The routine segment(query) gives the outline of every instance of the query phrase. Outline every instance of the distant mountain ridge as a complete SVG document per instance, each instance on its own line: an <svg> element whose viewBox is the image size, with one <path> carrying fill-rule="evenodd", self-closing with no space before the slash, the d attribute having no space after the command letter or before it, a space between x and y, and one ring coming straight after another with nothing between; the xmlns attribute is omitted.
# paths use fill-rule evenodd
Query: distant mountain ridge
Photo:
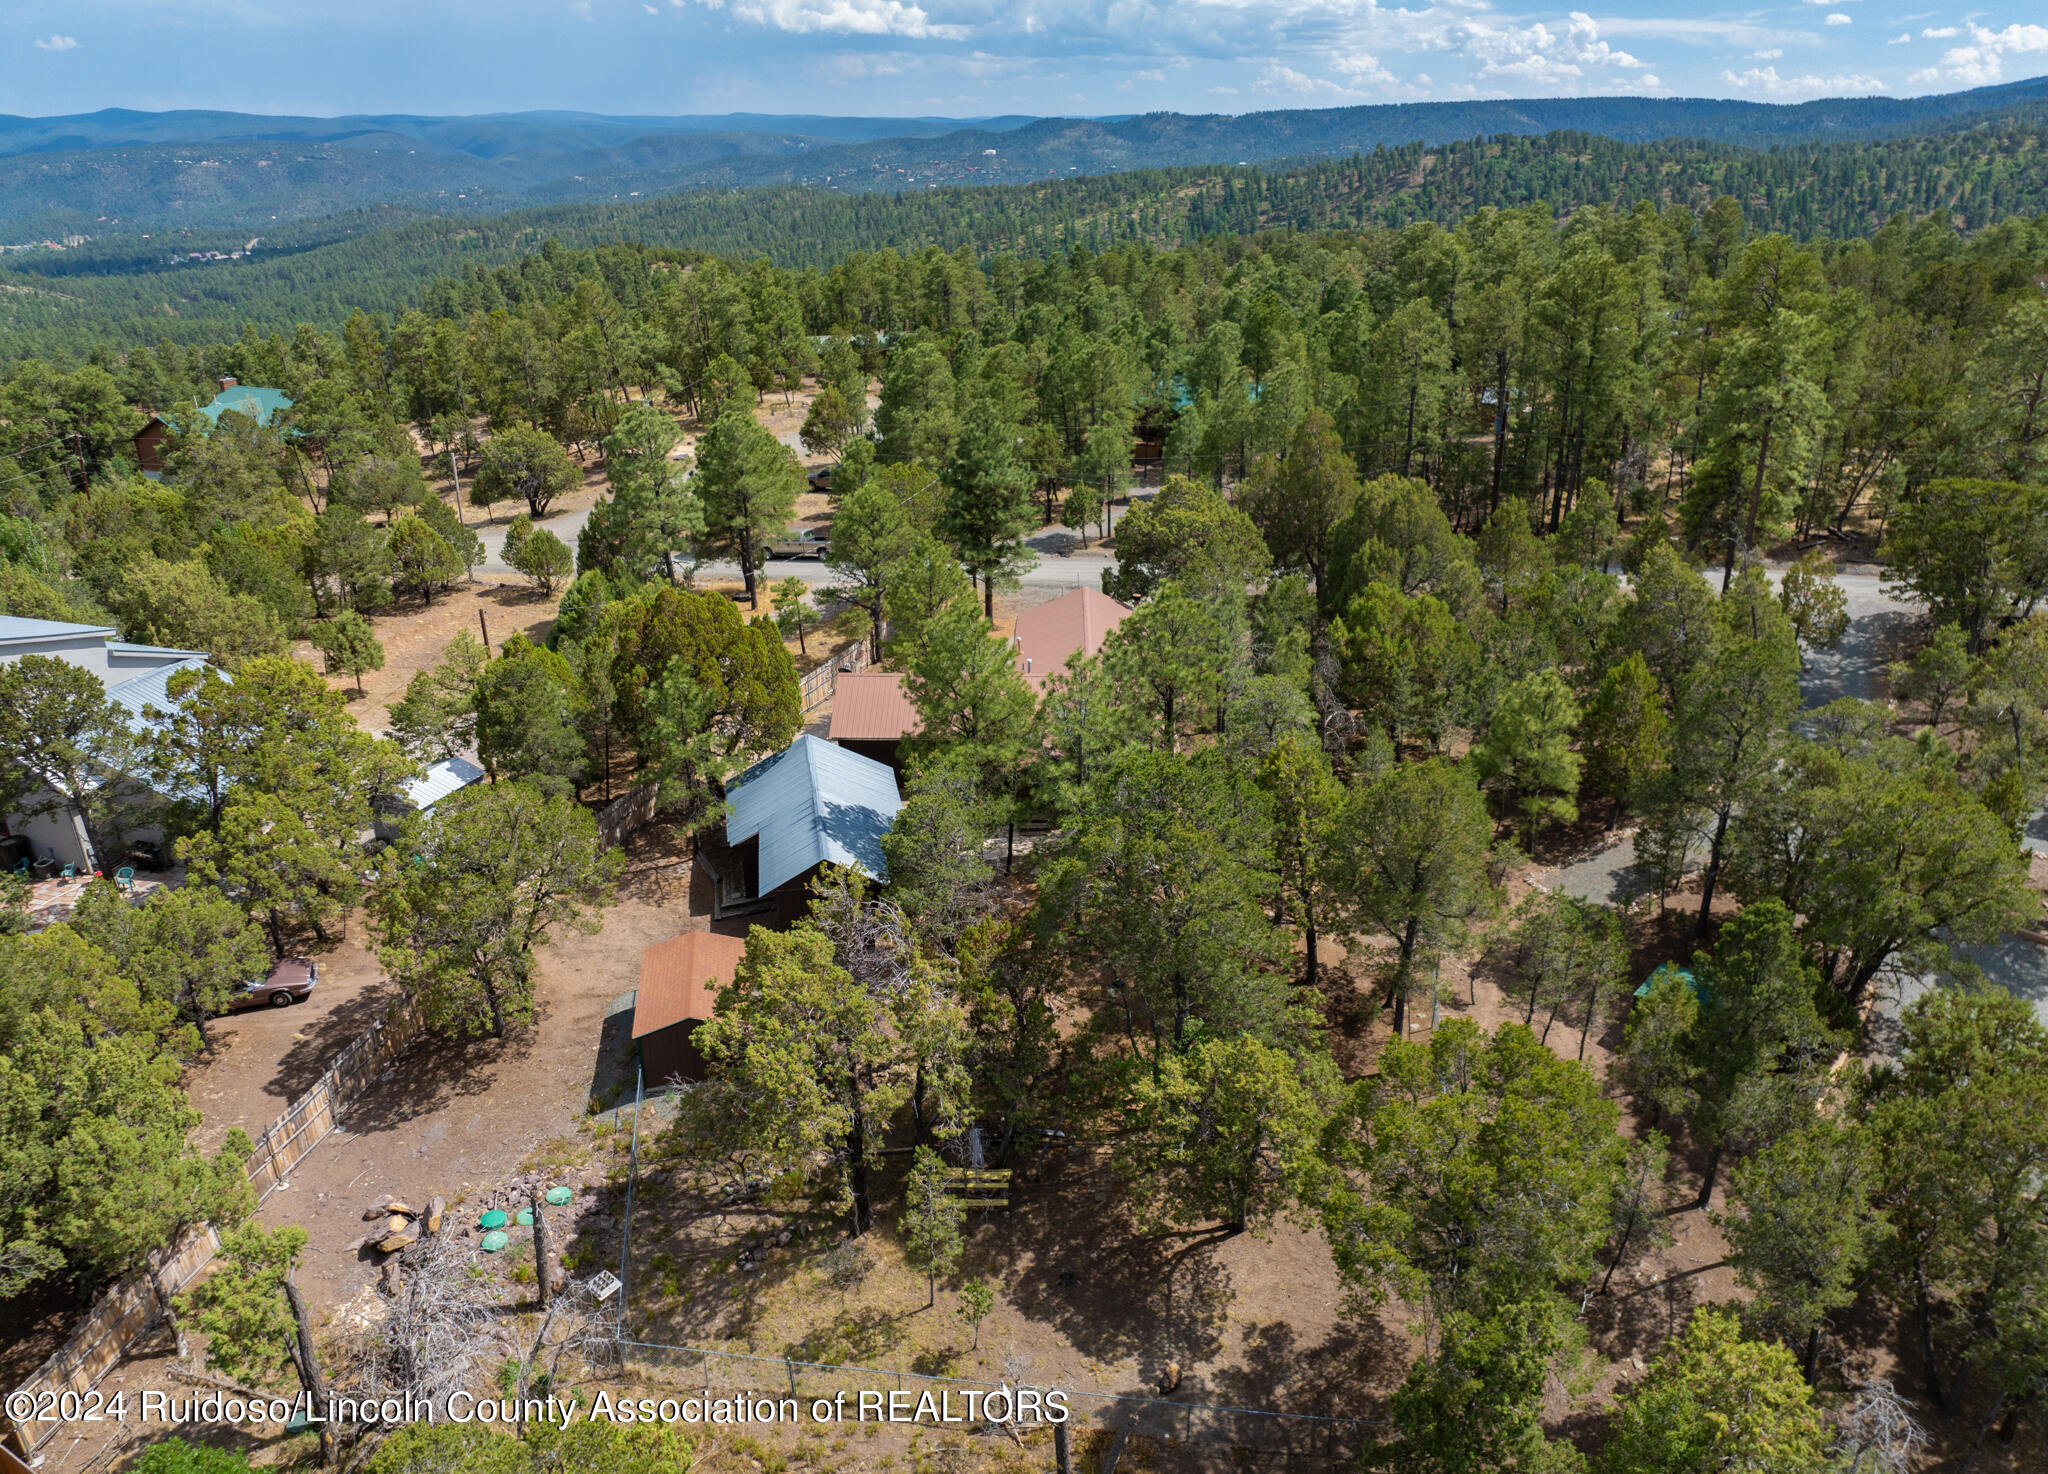
<svg viewBox="0 0 2048 1474"><path fill-rule="evenodd" d="M263 229L261 250L238 261L213 258L244 246L247 230L109 234L78 248L0 256L0 366L23 355L79 356L96 344L220 341L247 330L289 332L301 321L336 327L357 309L391 317L419 304L460 316L494 306L480 272L546 253L547 242L623 253L708 251L743 261L765 256L782 266L827 267L854 251L936 249L1035 256L1139 242L1162 248L1273 229L1342 231L1431 220L1446 226L1486 207L1701 209L1721 195L1737 200L1752 230L1848 240L1895 228L1977 231L2033 217L2025 229L2048 230L2048 119L2012 119L1883 139L1800 144L1766 150L1685 140L1634 145L1579 132L1399 146L1288 167L1209 165L1099 173L1004 186L852 191L793 186L687 192L462 215L381 205Z"/></svg>
<svg viewBox="0 0 2048 1474"><path fill-rule="evenodd" d="M445 118L397 114L336 118L274 118L223 112L145 113L116 110L67 118L0 118L0 243L46 233L108 235L158 229L263 229L364 208L479 216L529 206L630 199L693 189L796 185L845 193L1010 183L1138 169L1331 158L1388 147L1573 131L1630 144L1682 139L1759 148L1904 136L1998 121L2048 118L2048 77L1922 98L1834 98L1791 104L1712 99L1568 98L1391 104L1224 115L1148 114L1098 118L887 119L784 115L654 118L547 112Z"/></svg>
<svg viewBox="0 0 2048 1474"><path fill-rule="evenodd" d="M560 153L627 142L640 137L713 133L786 133L839 142L947 133L970 127L996 132L1036 120L1026 115L980 118L732 114L635 117L552 111L446 116L401 114L317 116L281 116L205 110L151 112L109 108L94 113L40 118L0 114L0 154L84 151L172 144L284 142L344 143L366 135L387 135L442 150L491 159L518 153Z"/></svg>

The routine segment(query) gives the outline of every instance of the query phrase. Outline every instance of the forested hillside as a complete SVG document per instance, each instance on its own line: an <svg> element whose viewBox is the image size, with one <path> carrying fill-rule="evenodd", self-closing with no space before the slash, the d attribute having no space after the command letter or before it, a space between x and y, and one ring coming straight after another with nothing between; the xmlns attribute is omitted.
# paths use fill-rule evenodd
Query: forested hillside
<svg viewBox="0 0 2048 1474"><path fill-rule="evenodd" d="M265 118L227 114L103 114L77 119L0 119L0 239L20 235L267 227L348 209L387 205L471 215L514 207L649 196L678 190L797 185L847 192L919 190L937 184L1020 183L1083 173L1337 157L1389 147L1571 131L1631 144L1685 139L1757 149L1936 132L1988 121L2038 121L2048 102L2048 78L1917 98L1831 98L1796 104L1624 97L1439 102L1211 115L1152 113L1131 117L949 120L611 118L542 114L476 118Z"/></svg>
<svg viewBox="0 0 2048 1474"><path fill-rule="evenodd" d="M204 343L238 335L244 326L282 332L302 321L334 327L356 309L393 314L414 303L435 278L505 263L551 237L573 247L611 241L768 259L786 267L825 268L854 250L938 248L1035 254L1137 241L1161 248L1228 233L1453 222L1478 209L1542 201L1563 214L1591 205L1701 208L1713 196L1732 196L1753 229L1848 239L1871 234L1896 214L1935 215L1965 232L2048 207L2048 126L2013 122L1878 142L1817 144L1763 151L1698 143L1627 144L1584 134L1398 147L1292 169L1189 168L1082 177L1032 185L847 195L802 188L718 192L520 212L487 219L407 218L383 209L272 229L264 249L247 261L164 265L168 252L239 247L240 232L119 238L70 252L17 257L0 273L1 355L81 354L95 344Z"/></svg>
<svg viewBox="0 0 2048 1474"><path fill-rule="evenodd" d="M903 785L864 877L826 865L808 914L754 927L695 1042L705 1062L668 1126L627 1130L643 1237L626 1244L610 1211L575 1222L577 1262L632 1265L631 1322L742 1348L779 1282L788 1362L878 1365L834 1324L893 1320L1023 1332L1109 1387L1355 1416L1359 1469L1607 1474L2041 1468L2048 1353L2048 1026L1971 959L2043 917L2023 830L2048 788L2048 212L1983 224L1899 217L1850 240L1760 230L1724 195L1689 206L1482 209L1434 221L1009 252L861 249L853 214L830 267L559 241L428 284L410 311L12 368L0 381L0 615L87 620L205 657L138 718L85 667L33 655L0 666L0 797L70 818L98 855L160 822L187 866L183 884L141 905L96 882L66 920L0 939L5 1298L117 1277L202 1216L229 1230L253 1212L239 1136L203 1157L178 1083L241 977L366 925L389 988L471 1060L516 1061L565 995L535 957L552 936L598 932L626 865L591 817L615 777L652 785L663 823L696 834L805 723L795 660L816 597L901 678ZM482 1300L421 1295L303 1353L299 1376L385 1392L535 1376L534 1321L443 1362L406 1349L528 1302L454 1235L446 1280ZM1053 672L1027 672L992 618L1053 522L1114 542L1115 627ZM461 611L372 738L345 699L486 557L479 532L427 477L454 463L472 506L518 505L502 554L553 615L510 637ZM194 1307L216 1368L286 1379L281 1284L305 1239L238 1234ZM1852 624L1835 542L1884 560L1894 663L1835 700L1802 681ZM829 586L762 585L808 482L760 408L804 395L799 441L831 472ZM429 762L473 753L489 775L365 850L373 802ZM487 1470L520 1444L437 1422L367 1467ZM1100 1368L1151 1338L1191 1264L1203 1319L1165 1375ZM1587 856L1606 833L1632 846L1631 892L1573 893L1532 864ZM947 1169L972 1140L1010 1194L970 1235ZM386 1109L489 1110L424 1064L390 1070ZM191 412L221 374L286 392L275 421ZM605 485L568 543L543 524L585 485L575 452L597 452ZM627 1308L602 1307L580 1354L610 1377ZM718 1231L743 1209L773 1214L744 1271ZM160 480L132 462L145 407L170 419ZM1157 496L1121 506L1141 440L1165 461ZM266 1211L360 1231L303 1185ZM617 978L575 956L591 1030ZM595 1118L580 1033L568 1117ZM635 1369L654 1387L702 1375L695 1357ZM359 1238L339 1271L373 1297ZM565 1349L547 1385L592 1384ZM901 1270L832 1277L851 1255Z"/></svg>

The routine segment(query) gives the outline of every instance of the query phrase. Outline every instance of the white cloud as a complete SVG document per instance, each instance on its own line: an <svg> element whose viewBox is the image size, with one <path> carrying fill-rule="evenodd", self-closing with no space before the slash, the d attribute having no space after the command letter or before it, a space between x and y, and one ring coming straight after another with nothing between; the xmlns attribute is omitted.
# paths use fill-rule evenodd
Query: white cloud
<svg viewBox="0 0 2048 1474"><path fill-rule="evenodd" d="M1836 12L1828 14L1825 18L1824 23L1828 27L1846 26L1852 24L1852 18L1845 13Z"/></svg>
<svg viewBox="0 0 2048 1474"><path fill-rule="evenodd" d="M1886 45L1898 45L1910 43L1913 38L1908 31L1890 39Z"/></svg>
<svg viewBox="0 0 2048 1474"><path fill-rule="evenodd" d="M1207 90L1207 94L1222 96L1239 96L1239 89L1231 86L1210 86Z"/></svg>
<svg viewBox="0 0 2048 1474"><path fill-rule="evenodd" d="M1589 70L1607 67L1642 70L1647 64L1630 53L1613 47L1599 35L1602 23L1582 11L1570 12L1566 30L1561 36L1541 21L1527 26L1496 26L1476 16L1462 23L1462 45L1455 48L1479 62L1480 77L1510 79L1517 85L1561 89L1576 88Z"/></svg>
<svg viewBox="0 0 2048 1474"><path fill-rule="evenodd" d="M1336 93L1344 90L1328 80L1315 78L1289 67L1275 63L1262 68L1254 84L1254 90L1264 93L1303 96L1312 95L1320 91Z"/></svg>
<svg viewBox="0 0 2048 1474"><path fill-rule="evenodd" d="M741 21L793 34L817 33L897 36L912 39L961 40L970 33L966 25L934 23L922 6L902 0L732 0L731 13ZM726 0L695 0L708 9L722 9Z"/></svg>
<svg viewBox="0 0 2048 1474"><path fill-rule="evenodd" d="M660 15L659 9L655 6L643 3L642 7L645 13L652 15Z"/></svg>
<svg viewBox="0 0 2048 1474"><path fill-rule="evenodd" d="M824 63L824 71L832 80L843 83L862 82L875 78L899 75L900 67L887 55L841 52L833 55Z"/></svg>
<svg viewBox="0 0 2048 1474"><path fill-rule="evenodd" d="M1751 53L1752 59L1774 61L1783 57L1784 53L1782 48L1773 47L1756 51Z"/></svg>
<svg viewBox="0 0 2048 1474"><path fill-rule="evenodd" d="M1759 93L1774 97L1807 97L1827 95L1865 95L1885 91L1887 86L1878 78L1864 75L1838 75L1825 77L1809 74L1781 78L1775 67L1767 66L1762 68L1752 68L1740 74L1724 70L1721 78L1741 91Z"/></svg>
<svg viewBox="0 0 2048 1474"><path fill-rule="evenodd" d="M1973 23L1968 26L1972 44L1953 48L1944 53L1939 65L1912 74L1908 80L1913 84L1950 82L1971 86L1989 85L2003 79L2003 57L2012 54L2048 53L2048 26L2012 24L1997 33Z"/></svg>
<svg viewBox="0 0 2048 1474"><path fill-rule="evenodd" d="M1961 34L1961 28L1956 26L1946 26L1937 28L1924 28L1920 35L1925 39L1950 39Z"/></svg>
<svg viewBox="0 0 2048 1474"><path fill-rule="evenodd" d="M81 45L74 37L60 34L53 34L46 38L38 38L33 43L36 48L48 51L61 52L76 49Z"/></svg>
<svg viewBox="0 0 2048 1474"><path fill-rule="evenodd" d="M1348 78L1354 86L1368 85L1380 87L1399 86L1399 79L1384 67L1374 55L1361 51L1334 57L1331 62L1333 68Z"/></svg>

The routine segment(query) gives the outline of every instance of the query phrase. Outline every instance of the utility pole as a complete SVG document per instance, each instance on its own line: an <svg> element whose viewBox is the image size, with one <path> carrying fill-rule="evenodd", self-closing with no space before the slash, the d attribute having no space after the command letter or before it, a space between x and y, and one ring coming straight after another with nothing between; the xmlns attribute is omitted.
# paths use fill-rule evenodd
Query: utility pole
<svg viewBox="0 0 2048 1474"><path fill-rule="evenodd" d="M461 502L461 491L455 449L451 446L448 451L454 493L455 507L457 511L459 524L466 527L466 520L463 516Z"/></svg>

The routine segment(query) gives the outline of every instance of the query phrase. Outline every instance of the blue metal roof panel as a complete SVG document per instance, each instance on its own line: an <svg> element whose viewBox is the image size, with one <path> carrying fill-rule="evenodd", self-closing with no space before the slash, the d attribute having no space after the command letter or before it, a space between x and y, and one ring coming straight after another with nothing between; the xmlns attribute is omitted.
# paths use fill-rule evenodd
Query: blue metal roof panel
<svg viewBox="0 0 2048 1474"><path fill-rule="evenodd" d="M893 771L887 765L807 734L783 751L756 763L727 788L726 842L734 845L759 837L759 892L764 895L820 863L831 862L858 869L874 880L886 881L887 871L880 843L902 805Z"/></svg>
<svg viewBox="0 0 2048 1474"><path fill-rule="evenodd" d="M406 784L405 796L416 809L424 811L438 801L484 777L484 770L473 762L459 757L439 761L428 767L424 776Z"/></svg>
<svg viewBox="0 0 2048 1474"><path fill-rule="evenodd" d="M0 616L0 642L23 640L39 640L59 637L88 635L111 636L118 632L113 628L14 616Z"/></svg>
<svg viewBox="0 0 2048 1474"><path fill-rule="evenodd" d="M108 697L128 711L133 721L139 723L144 720L145 708L150 707L169 713L175 705L167 690L168 678L177 671L204 667L207 663L205 655L189 655L184 658L138 674L108 688Z"/></svg>
<svg viewBox="0 0 2048 1474"><path fill-rule="evenodd" d="M194 658L203 660L207 658L207 652L160 647L114 640L108 640L107 647L111 652L127 655L160 656L170 658L190 659Z"/></svg>

